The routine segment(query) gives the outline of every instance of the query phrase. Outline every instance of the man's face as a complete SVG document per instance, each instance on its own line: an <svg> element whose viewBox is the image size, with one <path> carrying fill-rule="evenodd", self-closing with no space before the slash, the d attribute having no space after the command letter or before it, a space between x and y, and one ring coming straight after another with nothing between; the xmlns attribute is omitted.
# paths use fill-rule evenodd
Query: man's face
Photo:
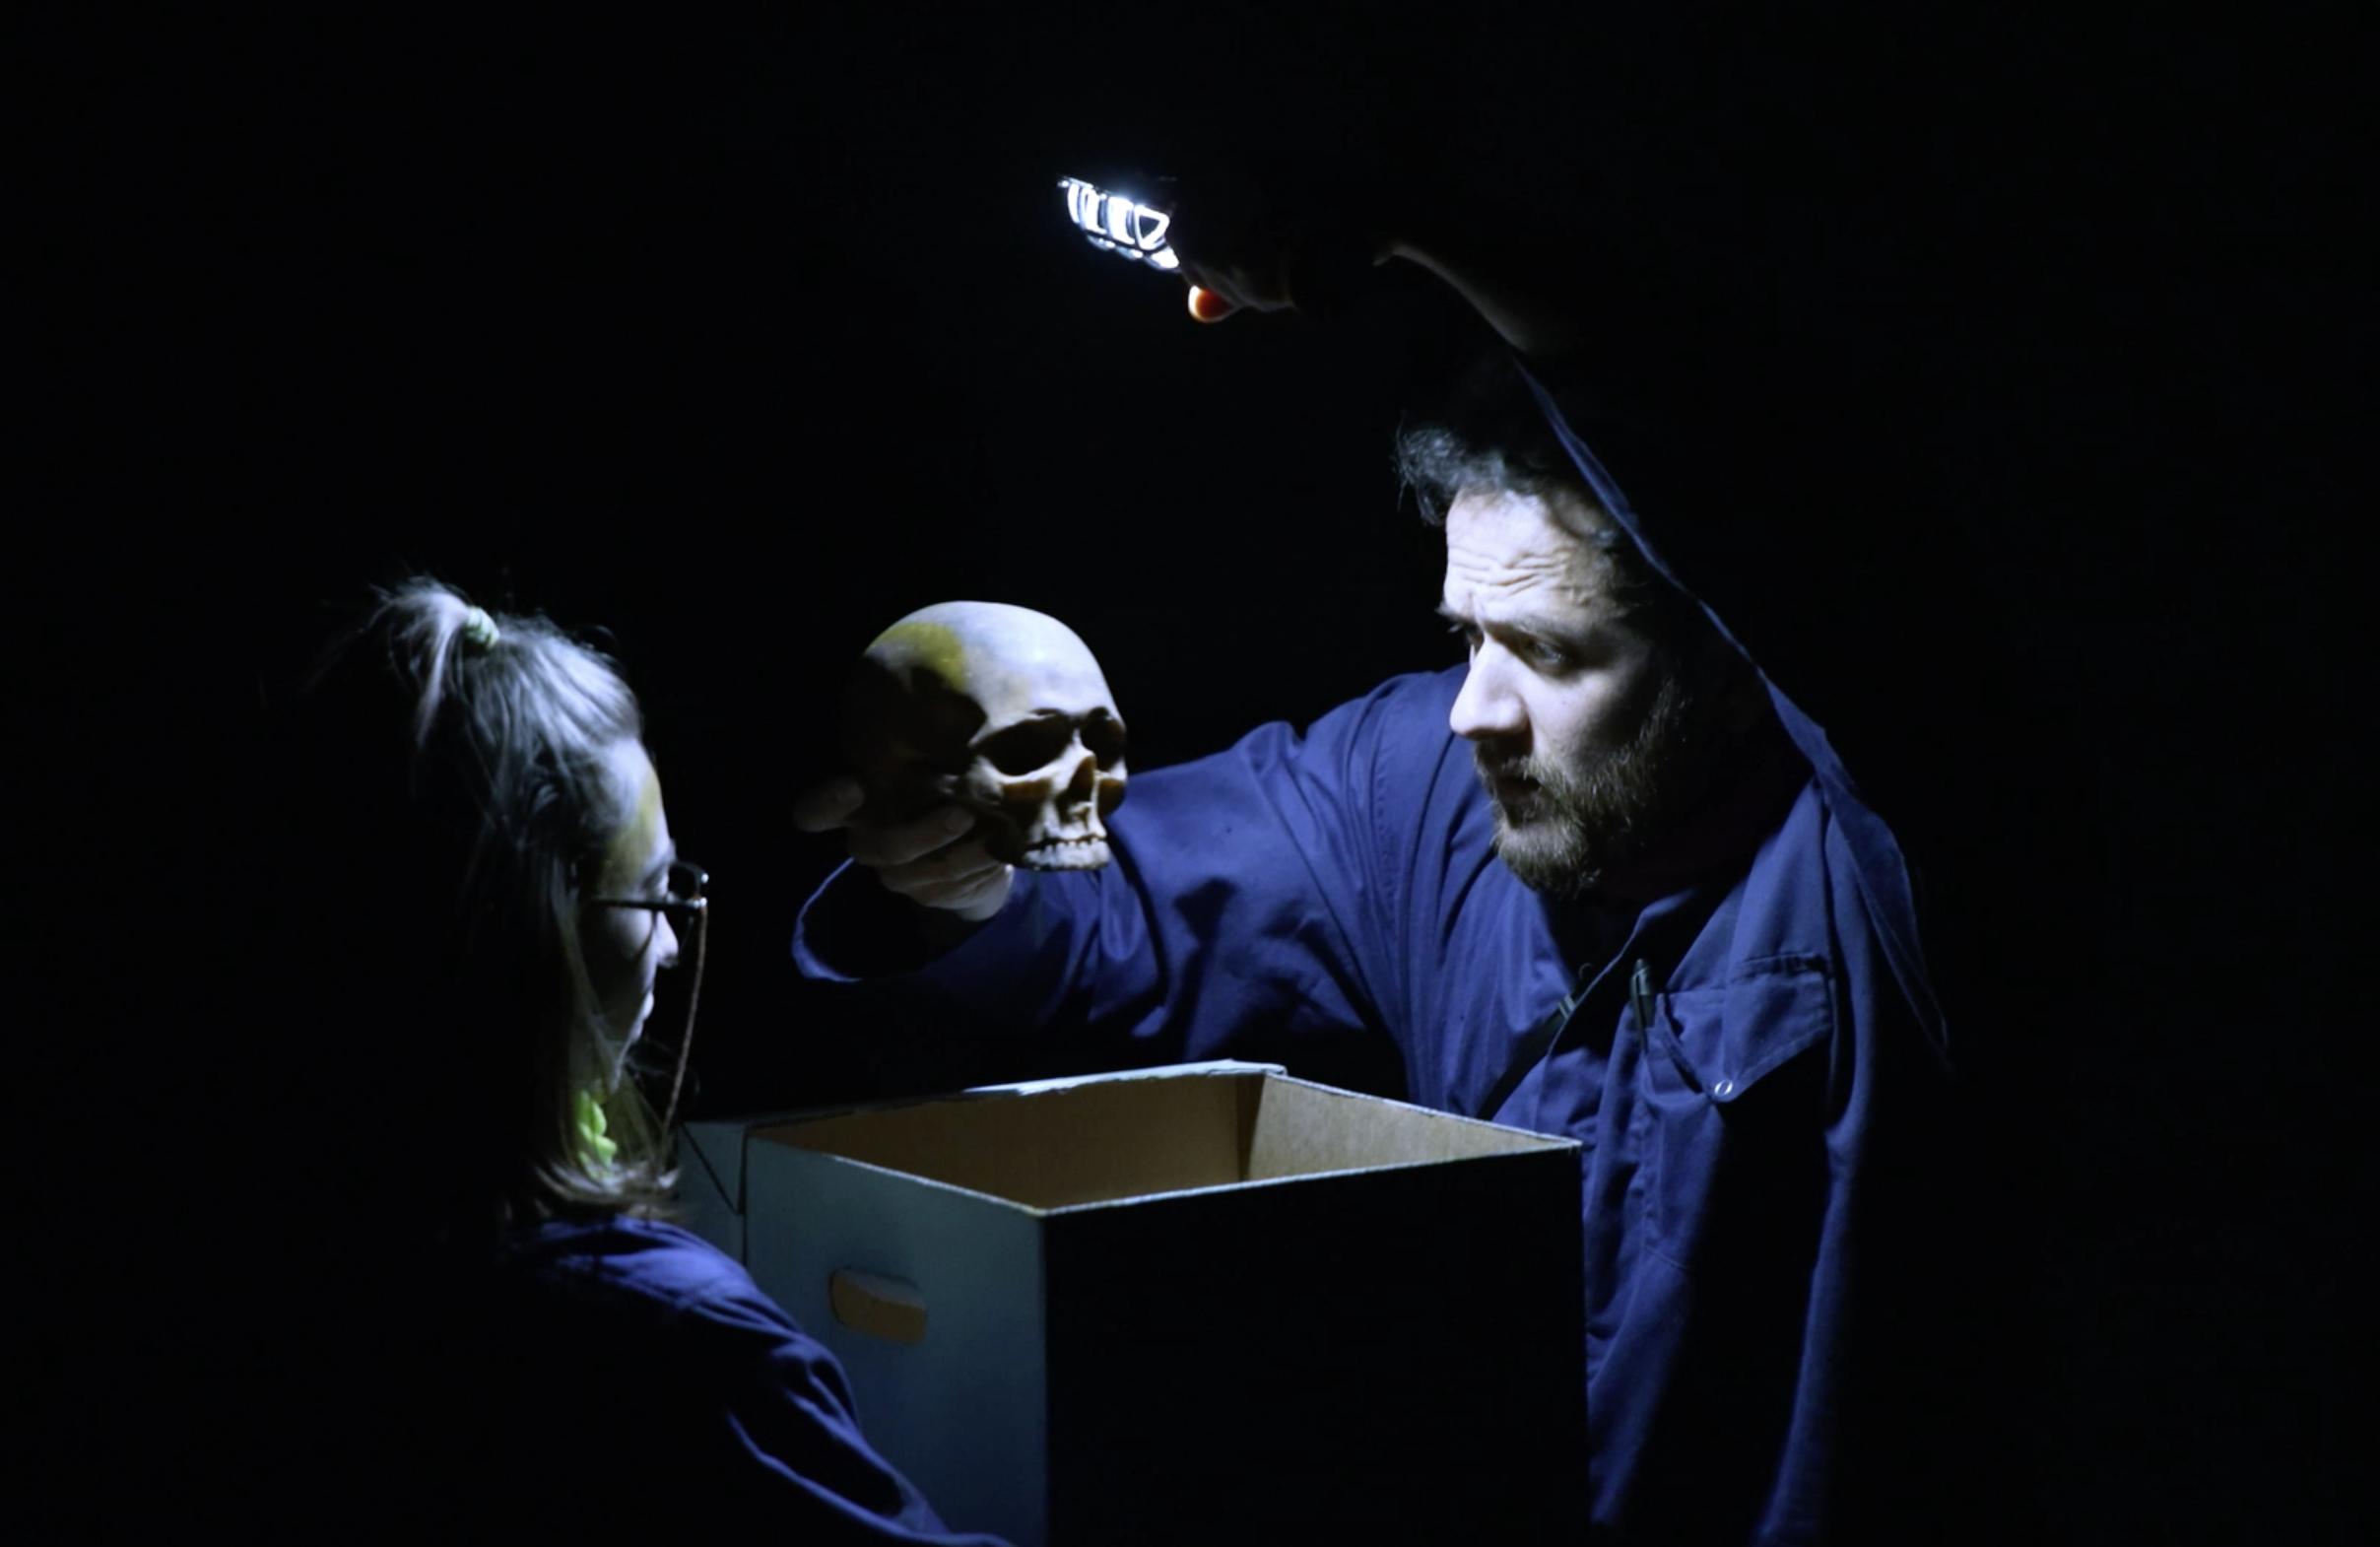
<svg viewBox="0 0 2380 1547"><path fill-rule="evenodd" d="M1637 852L1668 824L1686 790L1690 705L1686 683L1655 639L1605 594L1595 553L1554 517L1556 504L1578 498L1557 488L1541 497L1481 490L1464 494L1451 504L1446 520L1447 566L1441 610L1470 645L1470 673L1449 716L1452 730L1475 743L1475 762L1495 809L1497 852L1527 885L1558 896L1577 896L1609 866ZM1582 501L1571 513L1582 526L1589 514Z"/></svg>

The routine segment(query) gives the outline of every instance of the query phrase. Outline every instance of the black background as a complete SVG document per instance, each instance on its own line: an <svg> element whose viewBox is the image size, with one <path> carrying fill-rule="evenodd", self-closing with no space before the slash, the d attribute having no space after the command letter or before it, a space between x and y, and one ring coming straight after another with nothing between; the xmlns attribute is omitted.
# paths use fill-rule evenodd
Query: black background
<svg viewBox="0 0 2380 1547"><path fill-rule="evenodd" d="M2357 1052L2373 1017L2352 966L2363 929L2356 532L2344 507L2350 285L2339 40L2201 11L2053 26L1992 10L1827 12L1745 27L1584 13L1564 22L1465 7L1461 19L1147 13L784 16L769 24L132 32L31 54L44 105L32 170L58 213L16 233L43 264L26 447L45 479L21 527L28 703L65 728L28 741L67 774L51 821L109 899L74 1017L102 1054L65 1105L71 1118L141 1095L153 1051L237 1035L237 1003L198 987L135 1018L108 991L238 931L240 833L223 828L208 766L373 584L427 570L485 599L604 631L643 697L680 844L714 870L717 911L698 1063L711 1111L831 1099L858 1089L861 1023L786 959L795 908L837 855L789 824L846 664L883 626L924 602L976 595L1057 613L1100 654L1146 769L1200 755L1270 717L1302 721L1396 671L1445 664L1433 535L1399 506L1387 448L1399 413L1489 337L1423 275L1392 266L1345 318L1187 322L1176 284L1091 249L1060 219L1058 175L1146 176L1197 149L1256 157L1331 146L1475 167L1508 195L1666 211L1713 286L1807 297L1917 358L1938 504L1996 607L2007 669L2083 727L2074 796L2092 810L2104 895L2094 935L2043 944L2101 964L2096 1002L2040 1005L2031 1077L2006 1120L2053 1158L2037 1274L2050 1332L2033 1480L2064 1540L2319 1540L2346 1522L2366 1341L2345 1287L2368 1265L2368 1159L2354 1132Z"/></svg>

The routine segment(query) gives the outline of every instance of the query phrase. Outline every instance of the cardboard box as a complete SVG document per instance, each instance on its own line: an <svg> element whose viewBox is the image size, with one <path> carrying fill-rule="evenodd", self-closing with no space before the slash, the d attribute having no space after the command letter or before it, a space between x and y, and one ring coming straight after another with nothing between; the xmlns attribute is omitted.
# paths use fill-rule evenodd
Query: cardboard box
<svg viewBox="0 0 2380 1547"><path fill-rule="evenodd" d="M1025 1546L1160 1541L1538 1540L1575 1536L1586 1506L1583 1306L1576 1144L1298 1081L1275 1066L1223 1063L985 1089L932 1102L688 1126L689 1224L746 1262L759 1284L845 1363L866 1434L956 1528L996 1531Z"/></svg>

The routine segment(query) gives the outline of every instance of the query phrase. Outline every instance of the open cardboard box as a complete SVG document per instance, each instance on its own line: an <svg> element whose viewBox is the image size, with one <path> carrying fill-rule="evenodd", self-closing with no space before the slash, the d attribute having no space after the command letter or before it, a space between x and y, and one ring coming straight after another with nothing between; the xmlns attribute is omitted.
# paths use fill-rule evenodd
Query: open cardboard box
<svg viewBox="0 0 2380 1547"><path fill-rule="evenodd" d="M1572 1535L1584 1503L1584 1340L1576 1144L1294 1080L1275 1066L1222 1063L976 1090L946 1099L826 1113L688 1125L689 1223L746 1262L759 1285L844 1361L867 1435L956 1528L997 1531L1023 1545L1159 1541L1519 1540Z"/></svg>

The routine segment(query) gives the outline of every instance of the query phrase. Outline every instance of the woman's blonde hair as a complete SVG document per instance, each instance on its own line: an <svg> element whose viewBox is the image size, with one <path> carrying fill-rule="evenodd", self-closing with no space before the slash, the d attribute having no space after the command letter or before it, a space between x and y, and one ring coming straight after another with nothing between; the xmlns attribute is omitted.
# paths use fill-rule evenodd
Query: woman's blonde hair
<svg viewBox="0 0 2380 1547"><path fill-rule="evenodd" d="M364 1100L359 1109L414 1131L376 1137L396 1155L412 1202L425 1186L443 1227L478 1232L572 1211L655 1211L668 1187L665 1135L610 1040L581 947L580 919L612 841L627 820L606 760L623 740L642 740L641 710L613 661L541 617L488 613L442 582L417 577L391 589L335 644L296 707L290 774L310 788L297 802L323 870L316 920L301 929L328 958L304 967L333 1003L361 996L368 1035L435 1049L427 1060L388 1059L390 1076L422 1083L396 1100ZM586 1131L580 1103L591 1090L601 1105L612 1152ZM369 1080L378 1058L364 1058L348 1077Z"/></svg>

